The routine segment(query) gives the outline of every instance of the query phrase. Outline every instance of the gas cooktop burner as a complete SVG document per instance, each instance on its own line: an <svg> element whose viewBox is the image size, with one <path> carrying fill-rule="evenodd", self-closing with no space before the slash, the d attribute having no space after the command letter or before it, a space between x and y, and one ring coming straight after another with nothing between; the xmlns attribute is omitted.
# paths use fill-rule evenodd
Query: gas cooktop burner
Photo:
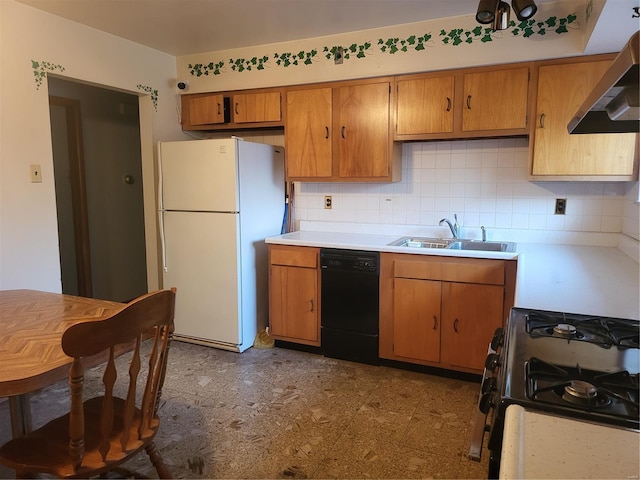
<svg viewBox="0 0 640 480"><path fill-rule="evenodd" d="M527 397L534 401L560 408L588 412L592 415L617 418L623 422L628 422L634 428L638 428L638 418L640 410L640 389L638 381L639 374L632 375L625 371L610 373L599 372L583 369L577 364L575 368L554 365L534 357L526 363Z"/></svg>
<svg viewBox="0 0 640 480"><path fill-rule="evenodd" d="M555 333L559 335L568 337L575 336L577 331L576 327L572 325L563 323L560 323L553 327L553 333Z"/></svg>
<svg viewBox="0 0 640 480"><path fill-rule="evenodd" d="M616 346L620 348L639 348L640 327L637 321L631 320L597 317L592 317L583 315L538 311L530 311L526 316L526 330L531 337L554 337L569 340L582 341L597 344L605 348Z"/></svg>
<svg viewBox="0 0 640 480"><path fill-rule="evenodd" d="M597 394L597 388L591 384L587 382L579 380L572 380L564 389L567 394L578 398L589 399L594 398Z"/></svg>

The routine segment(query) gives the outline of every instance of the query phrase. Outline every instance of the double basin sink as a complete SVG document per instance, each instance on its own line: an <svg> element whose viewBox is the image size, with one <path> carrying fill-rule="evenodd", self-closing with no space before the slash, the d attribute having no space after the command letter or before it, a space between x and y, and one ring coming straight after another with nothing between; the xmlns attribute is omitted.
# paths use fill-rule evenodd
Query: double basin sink
<svg viewBox="0 0 640 480"><path fill-rule="evenodd" d="M469 250L480 251L503 252L515 252L516 243L512 242L485 241L453 238L449 239L422 237L402 237L388 245L393 246L400 246L414 248L439 248L453 250Z"/></svg>

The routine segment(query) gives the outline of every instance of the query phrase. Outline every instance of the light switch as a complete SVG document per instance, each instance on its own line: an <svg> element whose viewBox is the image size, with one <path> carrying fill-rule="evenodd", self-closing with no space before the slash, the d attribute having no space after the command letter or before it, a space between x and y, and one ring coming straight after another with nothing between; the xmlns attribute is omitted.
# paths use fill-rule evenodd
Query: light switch
<svg viewBox="0 0 640 480"><path fill-rule="evenodd" d="M30 165L30 173L31 183L42 183L42 179L41 166L38 164L34 164Z"/></svg>

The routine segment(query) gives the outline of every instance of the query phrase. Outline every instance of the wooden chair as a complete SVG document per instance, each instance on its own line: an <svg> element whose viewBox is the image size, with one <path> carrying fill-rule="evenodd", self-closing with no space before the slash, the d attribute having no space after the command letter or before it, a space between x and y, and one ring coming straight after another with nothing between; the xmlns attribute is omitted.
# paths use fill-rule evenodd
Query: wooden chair
<svg viewBox="0 0 640 480"><path fill-rule="evenodd" d="M144 448L161 478L172 478L153 443L159 424L157 410L166 371L167 359L173 326L175 299L175 289L146 294L131 302L107 318L79 323L67 329L63 334L62 347L66 354L74 358L69 375L71 406L69 413L24 436L11 440L0 448L0 463L15 470L18 477L23 478L36 473L45 473L64 478L86 478L110 472ZM84 369L82 359L102 353L108 358L104 368L102 395L83 402ZM133 352L127 375L122 372L126 382L126 399L121 399L113 394L117 373L115 357L122 345L128 345ZM150 348L141 344L147 340L151 342ZM138 381L142 387L136 396ZM148 370L139 375L147 364Z"/></svg>

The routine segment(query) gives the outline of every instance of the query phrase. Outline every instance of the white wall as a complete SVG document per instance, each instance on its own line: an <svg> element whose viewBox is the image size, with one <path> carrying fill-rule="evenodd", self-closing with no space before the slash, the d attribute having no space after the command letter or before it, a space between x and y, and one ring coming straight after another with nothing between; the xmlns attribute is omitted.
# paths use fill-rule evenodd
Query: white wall
<svg viewBox="0 0 640 480"><path fill-rule="evenodd" d="M485 25L481 34L476 36L474 32L479 26L475 20L475 11L468 15L432 21L425 21L329 36L287 42L177 57L177 77L189 79L189 93L299 84L439 70L582 55L586 36L591 31L586 28L586 0L564 0L556 2L540 4L535 20L543 22L543 29L534 25L532 35L525 37L522 29L512 29L492 33L490 42L483 42ZM339 65L326 58L325 48L356 45L356 53ZM303 56L316 51L309 65L299 60L296 65L277 64L283 53L297 54L303 51ZM229 61L259 59L268 58L261 70L250 64L251 70L234 68ZM575 13L576 20L567 24L567 33L555 33L561 18L567 19ZM421 37L427 34L431 36L422 49L414 49L420 42L409 43L410 36ZM442 41L454 30L462 30L460 43ZM398 52L381 49L389 39L397 39ZM190 65L203 65L200 76L191 73ZM357 57L358 47L370 44L363 57ZM224 64L217 75L208 65ZM544 22L553 17L557 18L556 27L548 25Z"/></svg>
<svg viewBox="0 0 640 480"><path fill-rule="evenodd" d="M55 66L55 75L145 96L137 85L144 85L158 90L157 111L141 112L142 119L149 119L153 133L150 139L143 131L143 142L184 138L176 118L175 77L175 57L98 31L9 0L0 0L0 285L1 289L26 288L61 291L52 154L46 79L37 89L32 61L45 61ZM41 164L43 183L30 183L29 164ZM156 149L146 143L143 147L143 162L154 163L149 153ZM142 166L146 172L145 189L154 188L148 165ZM151 102L140 102L151 110Z"/></svg>

